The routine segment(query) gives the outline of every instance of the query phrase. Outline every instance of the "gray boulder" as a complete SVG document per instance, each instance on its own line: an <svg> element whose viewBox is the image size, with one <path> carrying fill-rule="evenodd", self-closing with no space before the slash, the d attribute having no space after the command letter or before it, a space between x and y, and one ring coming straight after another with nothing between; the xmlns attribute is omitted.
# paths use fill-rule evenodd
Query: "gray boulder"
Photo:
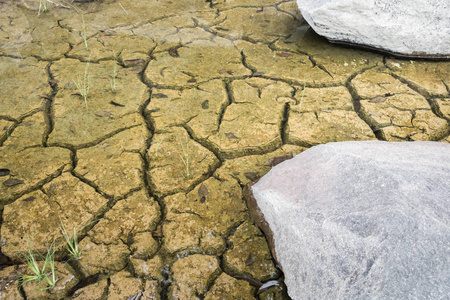
<svg viewBox="0 0 450 300"><path fill-rule="evenodd" d="M254 218L269 238L269 242L284 273L289 295L294 299L449 299L450 291L450 144L435 142L407 142L399 143L375 141L331 143L314 147L278 165L246 191L248 204Z"/></svg>
<svg viewBox="0 0 450 300"><path fill-rule="evenodd" d="M450 0L297 0L297 3L304 18L316 32L333 42L339 42L363 45L368 47L375 48L399 55L423 57L444 58L450 58Z"/></svg>

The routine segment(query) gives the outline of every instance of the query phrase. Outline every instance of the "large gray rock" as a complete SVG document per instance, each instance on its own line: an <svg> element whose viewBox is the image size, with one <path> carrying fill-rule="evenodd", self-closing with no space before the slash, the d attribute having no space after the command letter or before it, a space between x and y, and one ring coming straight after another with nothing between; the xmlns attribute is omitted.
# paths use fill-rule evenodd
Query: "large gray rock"
<svg viewBox="0 0 450 300"><path fill-rule="evenodd" d="M450 0L296 0L304 18L317 33L334 42L342 42L361 45L376 48L390 52L409 56L450 58Z"/></svg>
<svg viewBox="0 0 450 300"><path fill-rule="evenodd" d="M397 143L376 141L332 143L316 146L275 167L248 190L255 196L248 203L258 223L266 233L284 272L289 295L294 299L449 299L450 291L450 144L435 142L411 142Z"/></svg>

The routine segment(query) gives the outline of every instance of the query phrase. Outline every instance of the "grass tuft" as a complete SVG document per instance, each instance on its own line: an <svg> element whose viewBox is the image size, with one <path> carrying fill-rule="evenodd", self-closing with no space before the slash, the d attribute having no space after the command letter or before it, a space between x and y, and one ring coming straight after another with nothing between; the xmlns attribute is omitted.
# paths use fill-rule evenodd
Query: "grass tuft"
<svg viewBox="0 0 450 300"><path fill-rule="evenodd" d="M76 260L78 260L81 256L81 249L79 249L78 244L78 242L77 231L75 227L72 234L70 237L66 230L62 221L60 217L60 229L66 243L66 248L72 257Z"/></svg>
<svg viewBox="0 0 450 300"><path fill-rule="evenodd" d="M163 139L163 135L167 130L167 128L165 128L159 135L158 139L156 141L156 146L154 154L153 154L155 158L158 157L158 150L162 143Z"/></svg>
<svg viewBox="0 0 450 300"><path fill-rule="evenodd" d="M86 28L84 19L84 15L82 15L82 33L81 33L83 38L86 50L88 50L87 37Z"/></svg>
<svg viewBox="0 0 450 300"><path fill-rule="evenodd" d="M116 92L117 91L116 86L117 68L117 60L118 59L114 58L113 70L113 74L111 82L111 88L113 92Z"/></svg>
<svg viewBox="0 0 450 300"><path fill-rule="evenodd" d="M302 104L304 97L306 87L306 83L304 79L304 82L302 94L299 105L299 111L301 111Z"/></svg>
<svg viewBox="0 0 450 300"><path fill-rule="evenodd" d="M25 256L27 267L31 271L31 275L27 274L23 274L21 280L21 285L30 282L37 282L40 290L46 290L54 287L56 283L55 268L55 263L54 256L56 251L55 244L55 239L53 239L52 243L45 248L47 248L47 252L45 257L39 254L44 261L40 269L36 255L32 252L29 239L25 236L27 243L27 248L28 252ZM43 287L43 284L46 284L46 287ZM24 232L25 235L25 229Z"/></svg>
<svg viewBox="0 0 450 300"><path fill-rule="evenodd" d="M127 15L128 13L119 1L118 3L122 9Z"/></svg>
<svg viewBox="0 0 450 300"><path fill-rule="evenodd" d="M89 61L86 64L84 75L82 79L78 77L78 81L73 80L74 84L75 84L77 89L78 89L79 93L83 98L85 102L86 108L87 109L88 108L87 99L89 93L90 85L90 78L88 74Z"/></svg>
<svg viewBox="0 0 450 300"><path fill-rule="evenodd" d="M185 147L180 137L180 145L183 152L183 155L180 154L180 157L185 167L185 176L186 178L190 178L192 175L191 169L190 167L190 163L189 158L190 160L189 145L189 140L187 136L185 136Z"/></svg>
<svg viewBox="0 0 450 300"><path fill-rule="evenodd" d="M40 16L41 12L46 12L47 10L47 0L39 0L39 5L38 16Z"/></svg>

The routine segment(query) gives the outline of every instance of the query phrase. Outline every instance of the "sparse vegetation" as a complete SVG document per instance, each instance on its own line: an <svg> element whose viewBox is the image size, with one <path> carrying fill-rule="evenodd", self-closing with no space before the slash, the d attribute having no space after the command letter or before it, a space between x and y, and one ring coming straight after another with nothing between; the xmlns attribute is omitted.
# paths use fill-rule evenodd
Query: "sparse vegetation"
<svg viewBox="0 0 450 300"><path fill-rule="evenodd" d="M89 61L88 63L87 61L85 68L85 70L83 78L78 78L78 80L77 81L73 80L74 83L79 92L79 93L83 98L85 102L86 108L88 108L87 99L89 93L90 87L90 78L88 74Z"/></svg>
<svg viewBox="0 0 450 300"><path fill-rule="evenodd" d="M11 134L12 129L13 130L15 123L14 123L9 126L8 127L6 131L6 134L8 138Z"/></svg>
<svg viewBox="0 0 450 300"><path fill-rule="evenodd" d="M180 154L180 157L185 167L185 176L186 178L190 178L192 175L192 171L190 167L190 163L189 158L190 160L189 145L189 140L187 136L185 136L185 146L183 143L180 137L180 144L183 154L184 155Z"/></svg>
<svg viewBox="0 0 450 300"><path fill-rule="evenodd" d="M299 105L299 111L301 111L302 104L304 97L306 85L306 82L304 81L303 89L302 94Z"/></svg>
<svg viewBox="0 0 450 300"><path fill-rule="evenodd" d="M49 289L54 287L56 283L55 268L55 262L54 257L56 249L55 248L55 239L53 239L52 243L45 248L47 248L47 252L45 257L40 254L34 254L31 249L30 240L25 236L27 244L27 249L28 253L25 255L26 263L31 274L23 274L21 278L21 285L30 282L36 282L40 290L44 290ZM40 255L43 260L42 267L40 267L37 258L36 260L36 255Z"/></svg>
<svg viewBox="0 0 450 300"><path fill-rule="evenodd" d="M39 6L38 15L39 17L42 12L46 12L47 10L47 0L39 0Z"/></svg>
<svg viewBox="0 0 450 300"><path fill-rule="evenodd" d="M66 243L66 248L68 251L72 258L76 260L80 258L81 254L81 249L79 249L78 244L77 230L75 227L71 236L69 236L61 219L60 220L60 229Z"/></svg>
<svg viewBox="0 0 450 300"><path fill-rule="evenodd" d="M118 3L122 9L127 15L128 13L119 1Z"/></svg>
<svg viewBox="0 0 450 300"><path fill-rule="evenodd" d="M83 38L86 50L88 50L87 37L86 28L84 19L84 15L82 15L82 32L81 34Z"/></svg>
<svg viewBox="0 0 450 300"><path fill-rule="evenodd" d="M164 129L159 136L156 142L156 146L154 154L155 157L159 156L158 155L158 150L162 142L163 136L163 135L167 130L168 129Z"/></svg>
<svg viewBox="0 0 450 300"><path fill-rule="evenodd" d="M111 88L113 92L116 92L116 85L117 69L117 60L118 59L114 58L113 69L113 74L111 82Z"/></svg>

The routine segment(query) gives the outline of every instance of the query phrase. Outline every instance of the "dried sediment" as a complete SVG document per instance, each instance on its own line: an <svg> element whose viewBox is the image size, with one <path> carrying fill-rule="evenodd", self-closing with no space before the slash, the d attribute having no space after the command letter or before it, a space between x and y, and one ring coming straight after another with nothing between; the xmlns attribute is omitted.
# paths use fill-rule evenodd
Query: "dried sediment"
<svg viewBox="0 0 450 300"><path fill-rule="evenodd" d="M67 8L51 5L38 16L32 5L22 6L12 2L0 4L0 60L2 85L0 115L0 169L10 170L0 177L1 233L1 264L11 265L1 273L3 280L24 266L22 256L27 250L23 232L33 235L32 251L44 250L46 242L56 235L59 246L56 257L59 263L68 260L58 226L60 216L68 232L78 229L83 256L68 270L80 283L63 289L62 296L84 299L90 295L127 297L139 294L176 300L179 291L192 290L191 297L211 298L229 295L254 300L261 284L268 280L282 281L281 272L276 269L265 238L253 225L242 195L242 187L267 173L272 166L316 144L349 140L437 140L448 143L450 132L448 63L398 61L374 53L331 46L311 31L299 14L294 1L282 2L268 0L263 2L246 1L238 3L225 1L160 3L156 1L121 2L107 1L69 4ZM74 82L83 81L86 68L89 81L89 92L85 101ZM283 288L273 287L263 294L283 297ZM14 283L10 283L0 295L15 295ZM191 283L183 273L188 267L197 280ZM27 298L33 295L23 288Z"/></svg>

